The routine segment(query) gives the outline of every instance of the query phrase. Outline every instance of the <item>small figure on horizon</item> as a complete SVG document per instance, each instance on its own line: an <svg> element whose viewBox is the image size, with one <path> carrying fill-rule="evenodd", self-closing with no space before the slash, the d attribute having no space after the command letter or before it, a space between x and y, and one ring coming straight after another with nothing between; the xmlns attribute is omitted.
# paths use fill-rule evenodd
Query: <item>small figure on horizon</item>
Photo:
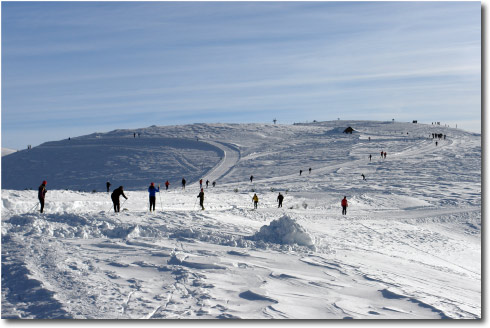
<svg viewBox="0 0 490 328"><path fill-rule="evenodd" d="M253 182L253 178L254 178L252 174L250 177L250 182L252 183Z"/></svg>
<svg viewBox="0 0 490 328"><path fill-rule="evenodd" d="M372 157L371 153L369 156L369 160L371 161Z"/></svg>
<svg viewBox="0 0 490 328"><path fill-rule="evenodd" d="M38 197L40 204L40 213L44 213L43 212L45 201L45 196L47 192L46 188L45 187L47 183L45 180L44 180L38 189Z"/></svg>
<svg viewBox="0 0 490 328"><path fill-rule="evenodd" d="M170 184L168 180L165 182L166 189L167 191L169 187L169 183Z"/></svg>
<svg viewBox="0 0 490 328"><path fill-rule="evenodd" d="M309 174L311 174L312 168L310 166L309 170Z"/></svg>
<svg viewBox="0 0 490 328"><path fill-rule="evenodd" d="M388 153L384 152L384 158L386 159L387 154Z"/></svg>
<svg viewBox="0 0 490 328"><path fill-rule="evenodd" d="M302 170L300 170L299 173L300 177L302 173Z"/></svg>
<svg viewBox="0 0 490 328"><path fill-rule="evenodd" d="M109 193L110 192L110 188L111 184L108 180L106 183L107 192Z"/></svg>
<svg viewBox="0 0 490 328"><path fill-rule="evenodd" d="M186 182L185 178L182 178L182 189L185 190L185 186Z"/></svg>
<svg viewBox="0 0 490 328"><path fill-rule="evenodd" d="M206 188L208 188L209 184L209 180L206 180Z"/></svg>
<svg viewBox="0 0 490 328"><path fill-rule="evenodd" d="M342 210L342 215L346 215L347 213L348 202L347 201L346 197L345 195L341 202Z"/></svg>
<svg viewBox="0 0 490 328"><path fill-rule="evenodd" d="M363 175L362 173L361 175L364 181L365 179L366 181L365 177L364 173Z"/></svg>

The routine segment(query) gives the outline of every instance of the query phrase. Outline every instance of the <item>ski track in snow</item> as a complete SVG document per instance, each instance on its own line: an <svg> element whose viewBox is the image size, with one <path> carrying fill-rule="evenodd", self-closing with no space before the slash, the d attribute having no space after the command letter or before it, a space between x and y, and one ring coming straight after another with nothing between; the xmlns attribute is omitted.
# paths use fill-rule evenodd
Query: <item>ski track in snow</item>
<svg viewBox="0 0 490 328"><path fill-rule="evenodd" d="M112 213L109 194L48 189L46 213L38 214L35 208L37 191L2 189L2 318L151 319L436 319L481 318L481 137L448 128L421 125L334 121L316 124L292 126L234 125L196 125L161 129L154 127L138 130L159 144L163 141L177 150L168 150L183 169L192 168L199 171L204 161L191 152L187 158L176 152L184 144L204 151L210 159L220 152L221 159L201 175L195 174L185 190L181 190L177 173L169 190L157 194L157 213L148 213L147 191L130 190L119 214ZM199 177L218 182L217 187L206 188L205 211L198 210L197 197ZM272 222L284 217L293 220L273 233L283 237L283 243L272 243L265 233ZM118 130L91 140L132 140L132 131ZM433 139L426 139L431 132L443 131L450 136L436 147ZM340 214L340 199L347 194L350 204L347 217ZM314 241L314 246L286 243L288 239L305 240L304 233ZM357 132L351 136L335 134L347 125L355 126ZM278 210L276 199L278 190L285 194L284 208ZM255 191L260 197L259 208L253 211L251 197ZM192 134L199 136L199 142L176 140ZM379 157L382 149L388 152L386 160ZM253 184L247 179L252 173L256 178ZM365 173L367 181L362 181L360 173ZM167 134L175 137L168 142Z"/></svg>

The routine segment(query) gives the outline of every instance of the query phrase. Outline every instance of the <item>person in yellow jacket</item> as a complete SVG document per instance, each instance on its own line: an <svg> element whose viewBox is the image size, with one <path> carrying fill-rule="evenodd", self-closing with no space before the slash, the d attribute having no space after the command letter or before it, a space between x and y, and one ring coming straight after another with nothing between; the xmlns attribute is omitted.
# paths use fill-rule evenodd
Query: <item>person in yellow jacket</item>
<svg viewBox="0 0 490 328"><path fill-rule="evenodd" d="M255 193L252 199L254 204L254 208L257 209L257 205L259 200L257 195Z"/></svg>

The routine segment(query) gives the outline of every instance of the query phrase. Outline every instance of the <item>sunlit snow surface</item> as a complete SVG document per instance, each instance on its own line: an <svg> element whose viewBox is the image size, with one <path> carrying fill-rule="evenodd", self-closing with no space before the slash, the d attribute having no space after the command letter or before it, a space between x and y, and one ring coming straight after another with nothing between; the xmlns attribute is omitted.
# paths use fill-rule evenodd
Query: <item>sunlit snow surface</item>
<svg viewBox="0 0 490 328"><path fill-rule="evenodd" d="M231 124L203 124L114 131L49 143L2 157L2 318L142 319L442 319L481 318L481 136L446 127L407 123L352 121L336 121L299 125ZM113 213L109 194L104 191L107 179L115 186L124 185L129 199L123 203L121 213ZM148 184L152 182L163 184L168 179L171 183L170 189L157 194L157 212L148 213ZM44 178L48 181L45 214L37 212L37 187ZM205 211L200 210L197 197L200 178L216 181L216 187L205 187ZM345 195L349 201L348 214L342 217L340 202ZM447 134L436 147L431 133ZM285 196L283 208L276 208L278 191ZM252 197L255 192L260 197L258 209L253 211ZM351 125L356 131L346 136L341 131ZM183 176L189 181L184 191L179 184ZM381 150L388 152L386 159L380 157Z"/></svg>

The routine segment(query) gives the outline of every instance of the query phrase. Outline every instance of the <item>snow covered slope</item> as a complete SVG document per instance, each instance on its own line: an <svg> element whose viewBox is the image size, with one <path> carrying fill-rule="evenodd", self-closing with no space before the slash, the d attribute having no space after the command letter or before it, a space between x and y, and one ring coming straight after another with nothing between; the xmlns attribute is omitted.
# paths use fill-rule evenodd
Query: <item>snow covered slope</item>
<svg viewBox="0 0 490 328"><path fill-rule="evenodd" d="M192 319L231 318L254 319L278 318L341 319L402 319L481 318L481 135L444 127L407 123L352 121L333 121L298 125L237 124L200 124L115 131L51 143L2 157L2 318L58 318L125 319L147 318ZM107 178L115 185L124 185L128 198L121 213L113 213L109 195L102 191ZM163 183L167 178L171 183L170 190L157 194L157 213L148 212L148 186L150 182ZM38 213L36 203L36 188L43 179L49 180L45 214ZM198 209L197 198L199 178L217 182L216 187L205 187L205 212ZM347 216L341 215L340 202L344 195L349 201ZM285 194L284 207L277 208L277 192ZM259 197L259 208L254 211L251 198L255 192ZM436 146L432 132L447 135ZM179 184L184 175L189 183L184 191ZM356 132L348 135L341 132L350 125ZM380 156L381 151L387 151L386 158Z"/></svg>

